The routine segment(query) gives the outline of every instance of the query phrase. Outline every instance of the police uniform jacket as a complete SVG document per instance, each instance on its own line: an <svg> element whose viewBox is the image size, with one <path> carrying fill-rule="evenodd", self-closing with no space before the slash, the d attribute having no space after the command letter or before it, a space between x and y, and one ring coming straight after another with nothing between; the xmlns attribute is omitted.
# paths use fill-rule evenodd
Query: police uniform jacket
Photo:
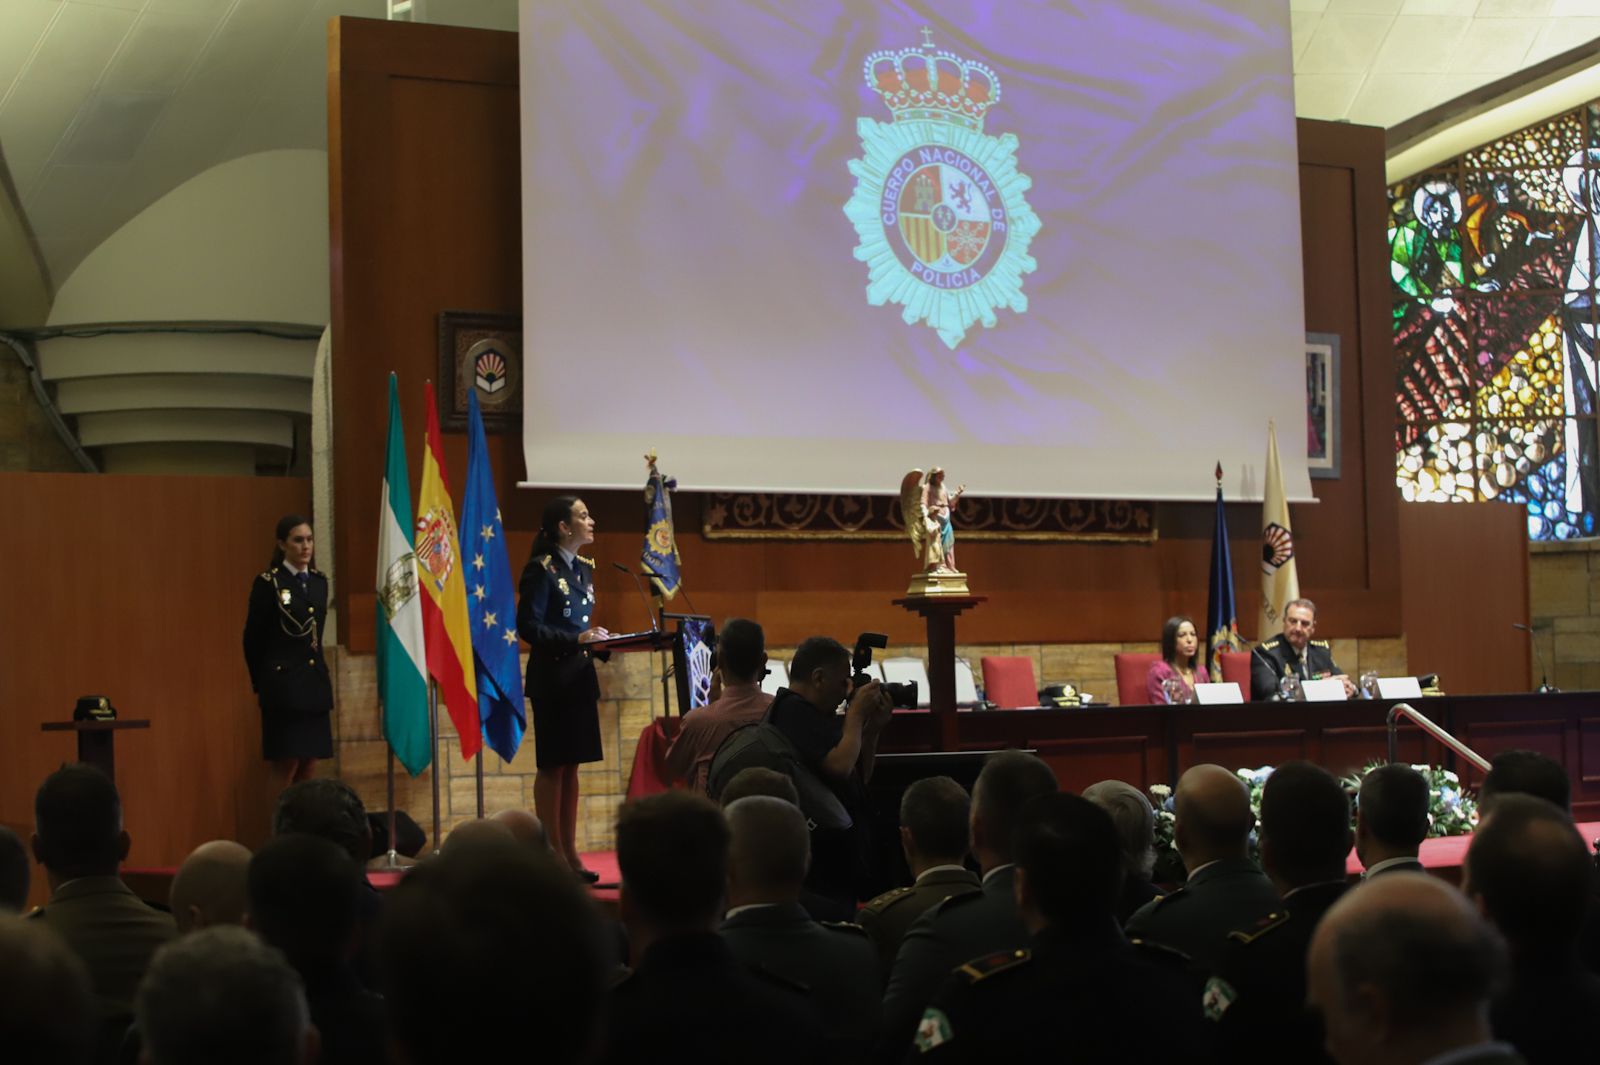
<svg viewBox="0 0 1600 1065"><path fill-rule="evenodd" d="M1084 919L1080 927L1046 927L1026 946L969 960L948 977L925 1010L904 1061L914 1063L1071 1062L1075 1065L1112 1065L1203 1060L1204 1024L1191 982L1186 978L1179 958L1127 942L1109 915Z"/></svg>
<svg viewBox="0 0 1600 1065"><path fill-rule="evenodd" d="M982 890L978 876L968 869L952 866L929 869L910 886L896 888L877 896L862 907L855 918L876 946L884 976L891 969L900 944L913 922L925 912L952 895L972 893Z"/></svg>
<svg viewBox="0 0 1600 1065"><path fill-rule="evenodd" d="M1336 676L1344 673L1333 661L1329 642L1320 640L1310 641L1303 657L1281 634L1261 644L1252 655L1251 698L1258 701L1270 699L1277 694L1279 679L1291 673L1303 680Z"/></svg>
<svg viewBox="0 0 1600 1065"><path fill-rule="evenodd" d="M1206 1016L1217 1023L1217 1046L1223 1061L1277 1060L1310 1063L1327 1062L1320 1029L1306 1014L1306 959L1316 924L1350 886L1340 880L1310 885L1289 892L1278 908L1251 927L1230 932L1223 962L1203 993Z"/></svg>
<svg viewBox="0 0 1600 1065"><path fill-rule="evenodd" d="M559 549L531 557L519 579L517 633L531 647L525 678L525 689L531 700L571 693L563 691L577 682L592 698L598 698L599 690L588 655L579 643L578 636L589 628L595 604L593 561L577 555L569 563Z"/></svg>
<svg viewBox="0 0 1600 1065"><path fill-rule="evenodd" d="M103 1017L114 1018L132 1015L135 992L155 951L177 934L172 916L147 905L115 875L74 878L59 885L46 904L30 913L27 918L49 928L66 943L85 965Z"/></svg>
<svg viewBox="0 0 1600 1065"><path fill-rule="evenodd" d="M1145 905L1127 922L1127 934L1181 951L1212 972L1216 970L1222 959L1229 931L1250 926L1274 910L1281 901L1270 880L1247 858L1214 861L1199 868L1181 887Z"/></svg>
<svg viewBox="0 0 1600 1065"><path fill-rule="evenodd" d="M332 687L322 649L322 635L327 615L328 579L315 569L308 569L303 580L282 563L258 575L252 584L242 645L252 684L263 711L269 715L302 716L329 713L333 706Z"/></svg>
<svg viewBox="0 0 1600 1065"><path fill-rule="evenodd" d="M863 930L855 924L822 924L814 921L798 903L743 908L726 919L720 933L735 956L750 967L806 989L823 1023L824 1059L831 1062L865 1062L877 1036L880 1022L882 986L875 949Z"/></svg>

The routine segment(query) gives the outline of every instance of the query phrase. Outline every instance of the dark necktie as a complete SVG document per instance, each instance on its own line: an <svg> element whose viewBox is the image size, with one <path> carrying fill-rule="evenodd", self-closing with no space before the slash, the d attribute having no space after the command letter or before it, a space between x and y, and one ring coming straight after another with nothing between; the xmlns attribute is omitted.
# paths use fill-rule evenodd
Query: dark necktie
<svg viewBox="0 0 1600 1065"><path fill-rule="evenodd" d="M301 571L297 576L300 586L303 595L309 596L309 571Z"/></svg>

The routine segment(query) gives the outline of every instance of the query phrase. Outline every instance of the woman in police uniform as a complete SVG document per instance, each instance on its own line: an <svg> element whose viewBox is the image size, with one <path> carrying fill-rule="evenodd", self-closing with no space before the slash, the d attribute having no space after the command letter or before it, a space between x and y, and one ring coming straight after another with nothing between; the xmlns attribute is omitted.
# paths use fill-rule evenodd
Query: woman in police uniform
<svg viewBox="0 0 1600 1065"><path fill-rule="evenodd" d="M273 763L286 784L311 778L316 759L332 757L330 715L333 705L332 688L321 643L328 599L328 579L310 566L314 548L312 524L302 516L292 514L281 518L276 527L276 548L271 566L255 578L251 590L243 641L244 657L262 710L262 742L264 758Z"/></svg>
<svg viewBox="0 0 1600 1065"><path fill-rule="evenodd" d="M517 631L531 647L524 687L532 707L536 754L535 805L554 853L568 863L580 877L593 883L599 877L581 865L575 838L579 788L578 765L603 760L598 714L599 686L594 664L584 645L608 636L606 629L591 624L595 606L593 562L576 554L594 539L594 521L582 500L567 494L551 500L544 509L539 530L519 583Z"/></svg>

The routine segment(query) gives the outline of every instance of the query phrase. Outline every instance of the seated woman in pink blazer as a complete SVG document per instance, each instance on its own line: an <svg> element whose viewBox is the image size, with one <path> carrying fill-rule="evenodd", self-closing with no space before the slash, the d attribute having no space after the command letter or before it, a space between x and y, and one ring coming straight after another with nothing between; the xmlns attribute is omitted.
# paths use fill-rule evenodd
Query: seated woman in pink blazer
<svg viewBox="0 0 1600 1065"><path fill-rule="evenodd" d="M1146 677L1147 696L1151 704L1160 705L1169 702L1164 686L1166 680L1174 678L1180 680L1188 691L1189 697L1186 701L1192 701L1194 684L1209 683L1210 679L1204 666L1198 658L1199 639L1196 628L1191 619L1185 616L1175 616L1168 619L1163 628L1161 639L1162 661L1151 664Z"/></svg>

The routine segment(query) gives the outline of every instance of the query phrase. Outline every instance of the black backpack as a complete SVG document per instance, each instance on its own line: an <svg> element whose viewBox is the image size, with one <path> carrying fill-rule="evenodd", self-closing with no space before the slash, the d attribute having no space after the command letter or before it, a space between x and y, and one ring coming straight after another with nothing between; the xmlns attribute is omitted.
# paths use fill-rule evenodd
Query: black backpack
<svg viewBox="0 0 1600 1065"><path fill-rule="evenodd" d="M777 727L764 720L738 729L722 740L711 761L707 781L708 794L714 801L718 800L724 787L737 773L747 768L760 767L783 773L794 783L799 797L799 806L813 829L848 830L853 826L852 818L826 783L804 766L792 744Z"/></svg>

